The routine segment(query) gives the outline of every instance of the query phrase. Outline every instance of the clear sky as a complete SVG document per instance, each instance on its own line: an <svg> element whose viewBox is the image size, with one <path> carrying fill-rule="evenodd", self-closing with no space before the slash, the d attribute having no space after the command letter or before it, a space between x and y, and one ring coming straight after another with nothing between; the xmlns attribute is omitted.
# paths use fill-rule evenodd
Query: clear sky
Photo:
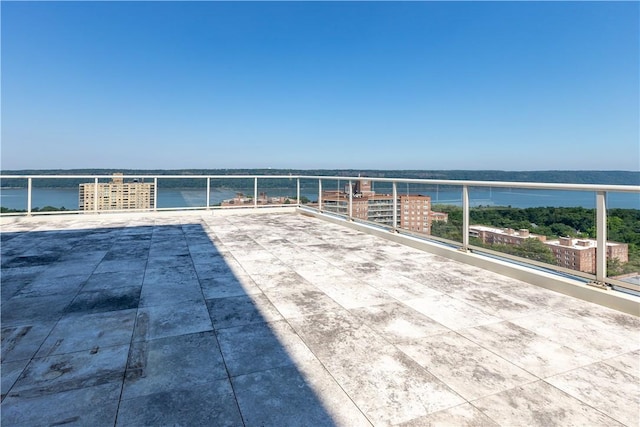
<svg viewBox="0 0 640 427"><path fill-rule="evenodd" d="M640 5L636 2L194 2L1 2L2 169L43 168L280 168L574 170L640 170Z"/></svg>

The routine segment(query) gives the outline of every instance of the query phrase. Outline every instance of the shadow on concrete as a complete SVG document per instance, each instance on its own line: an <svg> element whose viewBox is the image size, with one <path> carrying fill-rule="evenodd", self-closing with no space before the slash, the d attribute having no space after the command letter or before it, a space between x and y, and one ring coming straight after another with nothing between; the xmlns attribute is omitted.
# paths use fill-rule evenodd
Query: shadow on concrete
<svg viewBox="0 0 640 427"><path fill-rule="evenodd" d="M297 365L290 344L283 343L281 337L292 331L259 288L232 262L233 258L214 242L199 223L174 225L2 233L1 295L2 299L2 425L261 425L331 425L335 423Z"/></svg>

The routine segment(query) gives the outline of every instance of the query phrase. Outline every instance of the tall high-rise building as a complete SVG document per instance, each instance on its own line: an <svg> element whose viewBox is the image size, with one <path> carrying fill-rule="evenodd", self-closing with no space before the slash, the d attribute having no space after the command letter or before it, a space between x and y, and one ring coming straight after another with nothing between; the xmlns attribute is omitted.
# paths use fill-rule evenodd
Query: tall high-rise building
<svg viewBox="0 0 640 427"><path fill-rule="evenodd" d="M104 183L98 183L96 188L96 183L85 183L79 185L79 210L84 211L105 210L146 209L153 208L155 203L155 191L154 184L134 181L125 183L122 174L113 174L112 182Z"/></svg>

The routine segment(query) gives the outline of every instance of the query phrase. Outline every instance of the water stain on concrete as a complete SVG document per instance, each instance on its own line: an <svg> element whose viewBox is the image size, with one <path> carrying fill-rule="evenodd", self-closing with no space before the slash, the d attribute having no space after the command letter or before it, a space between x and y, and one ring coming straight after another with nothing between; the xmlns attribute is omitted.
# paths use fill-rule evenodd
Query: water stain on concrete
<svg viewBox="0 0 640 427"><path fill-rule="evenodd" d="M90 312L103 312L132 309L138 307L140 298L140 288L133 288L129 289L123 289L116 292L105 290L86 292L81 292L64 311L67 313Z"/></svg>
<svg viewBox="0 0 640 427"><path fill-rule="evenodd" d="M40 265L45 265L50 264L54 262L59 258L60 254L43 254L45 255L40 255L18 256L10 259L2 263L2 268L13 267L26 267Z"/></svg>
<svg viewBox="0 0 640 427"><path fill-rule="evenodd" d="M0 342L2 347L2 362L5 362L5 354L10 354L13 349L19 344L23 337L27 335L32 328L32 326L23 326L21 327L14 327L6 328L2 330L2 337Z"/></svg>

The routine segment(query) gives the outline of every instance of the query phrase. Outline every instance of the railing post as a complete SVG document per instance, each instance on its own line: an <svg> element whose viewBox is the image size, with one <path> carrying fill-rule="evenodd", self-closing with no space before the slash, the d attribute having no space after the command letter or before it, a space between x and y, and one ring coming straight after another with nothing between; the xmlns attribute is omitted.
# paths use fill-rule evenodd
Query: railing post
<svg viewBox="0 0 640 427"><path fill-rule="evenodd" d="M30 176L28 179L28 183L27 202L27 214L31 216L32 206L32 179Z"/></svg>
<svg viewBox="0 0 640 427"><path fill-rule="evenodd" d="M393 208L393 217L392 230L393 232L397 232L398 221L397 214L398 203L397 202L397 184L394 180L394 182L392 182L392 186Z"/></svg>
<svg viewBox="0 0 640 427"><path fill-rule="evenodd" d="M258 198L258 180L257 175L254 179L254 208L257 208Z"/></svg>
<svg viewBox="0 0 640 427"><path fill-rule="evenodd" d="M206 209L209 210L210 208L210 177L207 177L206 196Z"/></svg>
<svg viewBox="0 0 640 427"><path fill-rule="evenodd" d="M94 213L97 213L98 209L98 177L94 178Z"/></svg>
<svg viewBox="0 0 640 427"><path fill-rule="evenodd" d="M318 182L318 212L322 212L322 179L319 179Z"/></svg>
<svg viewBox="0 0 640 427"><path fill-rule="evenodd" d="M596 282L604 283L606 278L607 260L607 249L606 245L607 237L607 223L606 200L606 192L602 191L596 191L596 228L597 236L596 259Z"/></svg>
<svg viewBox="0 0 640 427"><path fill-rule="evenodd" d="M462 235L462 251L468 251L469 241L469 231L470 223L469 225L470 218L469 195L468 186L463 184L462 193L463 214Z"/></svg>
<svg viewBox="0 0 640 427"><path fill-rule="evenodd" d="M353 197L352 182L350 179L348 182L348 195L349 193L348 202L348 217L350 221L353 221Z"/></svg>
<svg viewBox="0 0 640 427"><path fill-rule="evenodd" d="M157 211L158 193L158 178L156 177L154 177L154 203L153 210L156 211Z"/></svg>
<svg viewBox="0 0 640 427"><path fill-rule="evenodd" d="M300 178L298 177L296 181L297 185L297 191L296 196L297 194L297 199L296 203L299 208L301 199L300 194Z"/></svg>

